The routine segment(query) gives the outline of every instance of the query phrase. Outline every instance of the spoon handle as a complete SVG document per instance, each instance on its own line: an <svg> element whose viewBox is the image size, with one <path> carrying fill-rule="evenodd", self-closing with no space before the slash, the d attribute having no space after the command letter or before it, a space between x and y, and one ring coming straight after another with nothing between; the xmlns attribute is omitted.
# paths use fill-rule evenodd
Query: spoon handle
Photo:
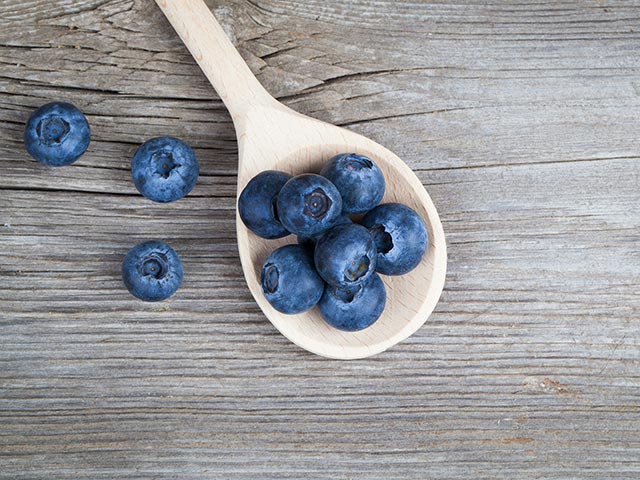
<svg viewBox="0 0 640 480"><path fill-rule="evenodd" d="M155 0L196 61L230 112L235 122L252 106L272 104L274 100L261 85L226 35L218 22L203 0Z"/></svg>

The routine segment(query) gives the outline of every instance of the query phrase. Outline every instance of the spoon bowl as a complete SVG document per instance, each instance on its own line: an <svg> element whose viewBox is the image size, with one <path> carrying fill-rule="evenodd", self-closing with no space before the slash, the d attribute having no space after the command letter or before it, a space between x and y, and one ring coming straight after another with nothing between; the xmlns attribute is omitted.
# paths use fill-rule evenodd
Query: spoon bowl
<svg viewBox="0 0 640 480"><path fill-rule="evenodd" d="M294 234L274 241L263 239L248 231L237 214L236 220L239 252L247 284L258 305L276 328L287 338L304 349L329 358L346 359L364 358L383 351L410 336L424 323L438 301L443 288L446 269L446 243L439 216L430 198L419 180L407 165L392 152L373 141L356 133L300 114L279 103L264 90L225 35L222 29L202 0L156 0L213 85L232 115L239 145L238 194L252 177L264 170L280 170L293 175L309 172L317 173L328 159L339 153L352 152L367 156L377 163L385 177L386 191L382 203L399 202L413 208L425 222L428 233L428 249L421 262L413 271L401 276L381 276L387 290L387 302L383 313L376 323L360 332L344 332L331 327L323 321L317 308L298 315L286 315L275 310L263 296L260 279L263 262L270 252L283 245L297 242Z"/></svg>

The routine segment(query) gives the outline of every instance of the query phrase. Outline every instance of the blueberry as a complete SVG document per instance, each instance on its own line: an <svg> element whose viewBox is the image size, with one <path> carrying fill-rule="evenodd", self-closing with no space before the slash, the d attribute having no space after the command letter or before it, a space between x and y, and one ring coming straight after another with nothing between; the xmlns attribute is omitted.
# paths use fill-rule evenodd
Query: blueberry
<svg viewBox="0 0 640 480"><path fill-rule="evenodd" d="M309 248L314 248L316 243L324 234L326 230L317 233L310 236L305 236L299 235L297 238L298 244L302 245ZM347 224L351 224L352 220L346 215L341 215L332 224L330 228L340 225Z"/></svg>
<svg viewBox="0 0 640 480"><path fill-rule="evenodd" d="M321 175L329 179L336 187L342 196L343 204L343 214L354 214L365 213L379 204L385 193L385 181L382 173L377 165L367 157L352 153L343 153L331 158L321 171Z"/></svg>
<svg viewBox="0 0 640 480"><path fill-rule="evenodd" d="M293 177L283 172L270 170L261 172L250 180L241 193L238 200L238 208L241 219L247 228L262 238L273 239L284 237L290 233L279 221L276 203L278 194L286 182Z"/></svg>
<svg viewBox="0 0 640 480"><path fill-rule="evenodd" d="M366 228L357 224L346 224L337 226L327 231L317 242L314 253L315 264L319 274L329 284L340 287L347 287L364 282L369 277L373 274L376 266L376 248L372 237Z"/></svg>
<svg viewBox="0 0 640 480"><path fill-rule="evenodd" d="M342 200L336 187L328 180L320 175L312 174L303 174L292 178L282 187L277 200L277 209L281 223L291 232L298 235L309 236L327 229L340 216L342 209Z"/></svg>
<svg viewBox="0 0 640 480"><path fill-rule="evenodd" d="M264 262L261 274L261 284L265 297L274 308L282 313L291 314L300 313L310 309L318 303L324 290L324 283L314 268L312 255L305 248L299 245L287 245L273 251Z"/></svg>
<svg viewBox="0 0 640 480"><path fill-rule="evenodd" d="M424 222L416 212L405 205L394 203L379 205L367 214L361 223L369 229L375 241L378 254L376 270L380 273L388 275L402 275L414 269L420 262L427 248L427 232Z"/></svg>
<svg viewBox="0 0 640 480"><path fill-rule="evenodd" d="M372 325L380 316L384 309L386 301L386 289L380 277L374 273L361 285L357 285L344 289L327 286L318 306L323 319L332 326L342 331L359 331Z"/></svg>
<svg viewBox="0 0 640 480"><path fill-rule="evenodd" d="M196 184L199 172L199 165L194 153L188 145L179 139L168 137L157 137L142 144L135 153L132 160L132 175L135 186L141 194L153 201L166 203L180 199L190 192Z"/></svg>
<svg viewBox="0 0 640 480"><path fill-rule="evenodd" d="M131 294L141 300L150 302L161 301L171 296L179 287L183 278L183 269L181 261L176 252L168 245L160 241L148 241L137 245L128 252L122 264L122 275L124 283Z"/></svg>
<svg viewBox="0 0 640 480"><path fill-rule="evenodd" d="M80 110L70 103L58 102L53 102L44 105L33 112L27 122L24 134L24 143L29 154L40 163L51 166L66 166L77 160L86 150L90 142L90 127L85 117Z"/></svg>

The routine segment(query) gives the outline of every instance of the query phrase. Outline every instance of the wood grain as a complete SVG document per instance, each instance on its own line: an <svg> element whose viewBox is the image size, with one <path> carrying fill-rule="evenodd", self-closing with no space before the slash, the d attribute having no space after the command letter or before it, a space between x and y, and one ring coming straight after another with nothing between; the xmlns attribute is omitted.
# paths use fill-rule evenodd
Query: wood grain
<svg viewBox="0 0 640 480"><path fill-rule="evenodd" d="M244 284L236 245L234 204L237 152L231 119L153 1L5 1L0 3L0 280L0 475L1 479L228 478L637 479L640 473L639 184L640 3L634 2L487 2L220 0L207 2L267 89L295 110L367 135L397 153L416 171L439 210L448 241L449 267L444 295L431 319L414 336L378 357L347 363L320 359L287 342L263 316ZM168 206L153 205L136 194L127 169L131 154L143 139L170 133L191 143L200 159L202 175L190 197ZM52 171L28 159L21 145L22 126L32 108L52 99L68 99L87 112L94 138L87 154L74 166ZM185 259L186 283L170 302L153 305L138 303L121 287L118 265L129 247L139 240L160 236L176 247Z"/></svg>

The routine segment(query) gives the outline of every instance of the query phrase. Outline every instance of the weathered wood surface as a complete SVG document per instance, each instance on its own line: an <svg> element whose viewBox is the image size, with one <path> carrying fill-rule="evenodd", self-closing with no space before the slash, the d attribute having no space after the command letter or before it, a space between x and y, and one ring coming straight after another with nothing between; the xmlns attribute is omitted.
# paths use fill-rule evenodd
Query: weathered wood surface
<svg viewBox="0 0 640 480"><path fill-rule="evenodd" d="M448 237L449 270L443 298L426 325L407 341L372 359L349 362L329 361L304 352L279 335L256 306L244 284L235 242L234 201L237 151L230 117L152 0L3 0L0 4L0 322L0 479L228 478L421 479L636 479L640 477L640 128L640 3L636 1L496 2L217 0L208 2L266 88L296 110L361 132L395 151L414 168L437 205ZM162 133L181 137L195 147L203 173L192 196L162 207L140 198L130 180L129 159L139 142ZM32 108L52 99L71 100L87 113L94 135L89 151L75 166L51 170L28 159L21 145L22 126ZM155 236L167 240L181 252L187 273L183 287L171 301L146 305L131 298L121 285L118 266L130 245Z"/></svg>

